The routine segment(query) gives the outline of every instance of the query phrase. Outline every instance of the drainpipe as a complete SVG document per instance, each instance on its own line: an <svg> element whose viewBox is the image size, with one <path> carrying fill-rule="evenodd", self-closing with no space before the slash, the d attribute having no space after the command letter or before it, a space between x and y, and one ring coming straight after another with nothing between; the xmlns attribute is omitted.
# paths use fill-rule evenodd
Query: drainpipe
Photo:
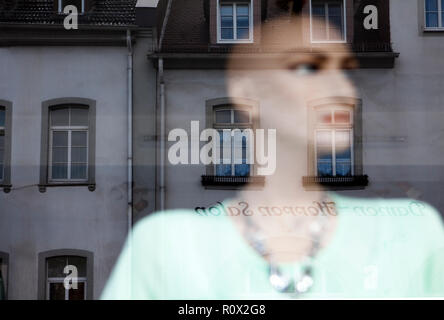
<svg viewBox="0 0 444 320"><path fill-rule="evenodd" d="M159 177L159 208L162 212L165 208L165 138L165 88L164 77L163 58L158 58L158 75L157 86L159 94L158 109L159 115L158 113L159 120L160 130L158 138L158 147L160 154L159 160L160 164ZM158 52L161 52L163 39L165 34L166 28L171 11L172 5L173 0L168 0L164 21L163 22L159 39Z"/></svg>
<svg viewBox="0 0 444 320"><path fill-rule="evenodd" d="M133 51L131 39L131 32L128 28L126 37L128 53L127 58L127 109L128 131L127 136L128 140L127 143L128 147L127 154L127 176L127 193L128 203L127 208L128 230L128 234L131 230L132 226L132 187L133 182L132 175L133 156L132 135L132 131L133 95L133 84L132 80L133 74Z"/></svg>
<svg viewBox="0 0 444 320"><path fill-rule="evenodd" d="M165 209L165 138L166 140L165 133L165 88L164 79L163 58L159 58L158 63L158 84L159 88L160 120L159 146L160 158L160 172L159 181L160 203L160 209L161 211Z"/></svg>

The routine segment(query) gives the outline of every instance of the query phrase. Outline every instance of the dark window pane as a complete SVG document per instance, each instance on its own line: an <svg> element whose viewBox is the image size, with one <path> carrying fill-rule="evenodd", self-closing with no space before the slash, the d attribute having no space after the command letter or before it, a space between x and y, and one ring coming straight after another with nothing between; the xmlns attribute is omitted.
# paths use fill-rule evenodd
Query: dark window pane
<svg viewBox="0 0 444 320"><path fill-rule="evenodd" d="M65 291L64 284L63 282L61 283L49 283L49 300L65 300Z"/></svg>
<svg viewBox="0 0 444 320"><path fill-rule="evenodd" d="M62 10L63 12L63 8L69 5L73 5L77 7L78 12L81 12L82 8L82 0L62 0Z"/></svg>
<svg viewBox="0 0 444 320"><path fill-rule="evenodd" d="M237 16L243 15L247 15L248 17L249 13L249 6L247 5L237 5Z"/></svg>
<svg viewBox="0 0 444 320"><path fill-rule="evenodd" d="M231 176L231 164L219 164L221 165L216 165L216 175L219 176Z"/></svg>
<svg viewBox="0 0 444 320"><path fill-rule="evenodd" d="M68 148L66 147L56 147L52 149L52 162L55 163L67 163L68 161Z"/></svg>
<svg viewBox="0 0 444 320"><path fill-rule="evenodd" d="M241 39L244 40L249 39L249 29L247 28L238 28L237 31L237 39Z"/></svg>
<svg viewBox="0 0 444 320"><path fill-rule="evenodd" d="M438 1L436 0L426 0L426 11L437 11L438 9Z"/></svg>
<svg viewBox="0 0 444 320"><path fill-rule="evenodd" d="M50 112L51 124L53 126L69 126L69 108L64 108L62 109L55 109Z"/></svg>
<svg viewBox="0 0 444 320"><path fill-rule="evenodd" d="M329 17L337 16L341 17L342 15L342 5L340 4L329 4L328 9Z"/></svg>
<svg viewBox="0 0 444 320"><path fill-rule="evenodd" d="M234 110L234 122L237 123L249 123L250 121L250 112L246 111L236 110Z"/></svg>
<svg viewBox="0 0 444 320"><path fill-rule="evenodd" d="M343 149L337 150L336 155L336 159L339 160L351 160L351 149L349 148L345 149Z"/></svg>
<svg viewBox="0 0 444 320"><path fill-rule="evenodd" d="M4 167L3 163L0 162L0 180L3 180L3 175Z"/></svg>
<svg viewBox="0 0 444 320"><path fill-rule="evenodd" d="M338 28L336 29L342 30L342 20L341 16L332 16L330 17L329 18L329 27L334 28Z"/></svg>
<svg viewBox="0 0 444 320"><path fill-rule="evenodd" d="M337 161L336 164L336 176L350 176L351 174L351 162L347 161Z"/></svg>
<svg viewBox="0 0 444 320"><path fill-rule="evenodd" d="M71 151L71 161L74 163L87 163L87 148L83 147L73 147Z"/></svg>
<svg viewBox="0 0 444 320"><path fill-rule="evenodd" d="M331 148L319 148L318 146L317 151L317 156L318 160L326 160L331 161L332 159L332 155Z"/></svg>
<svg viewBox="0 0 444 320"><path fill-rule="evenodd" d="M248 28L249 26L249 17L247 16L238 16L237 19L237 27L240 28Z"/></svg>
<svg viewBox="0 0 444 320"><path fill-rule="evenodd" d="M68 145L68 132L66 131L56 131L54 132L53 133L53 140L52 142L54 147L67 147Z"/></svg>
<svg viewBox="0 0 444 320"><path fill-rule="evenodd" d="M0 150L4 150L5 146L5 139L4 134L1 130L0 133ZM1 159L3 159L3 157L0 158Z"/></svg>
<svg viewBox="0 0 444 320"><path fill-rule="evenodd" d="M439 26L438 23L438 13L427 13L426 16L426 26L429 27L434 28Z"/></svg>
<svg viewBox="0 0 444 320"><path fill-rule="evenodd" d="M86 277L86 258L82 257L74 256L69 256L68 259L68 264L76 267L78 272L78 277Z"/></svg>
<svg viewBox="0 0 444 320"><path fill-rule="evenodd" d="M324 4L313 4L312 7L312 15L315 16L325 16L325 8Z"/></svg>
<svg viewBox="0 0 444 320"><path fill-rule="evenodd" d="M85 131L74 131L72 132L71 141L71 145L74 146L79 146L86 147L87 145L87 132Z"/></svg>
<svg viewBox="0 0 444 320"><path fill-rule="evenodd" d="M330 161L318 161L317 165L318 167L318 176L332 176L333 173L332 168L332 162Z"/></svg>
<svg viewBox="0 0 444 320"><path fill-rule="evenodd" d="M80 108L72 108L71 111L71 125L74 126L88 126L88 109Z"/></svg>
<svg viewBox="0 0 444 320"><path fill-rule="evenodd" d="M71 179L86 179L87 177L87 165L85 164L72 164L71 169Z"/></svg>
<svg viewBox="0 0 444 320"><path fill-rule="evenodd" d="M220 12L221 16L232 16L233 14L233 6L231 5L222 5L220 9Z"/></svg>
<svg viewBox="0 0 444 320"><path fill-rule="evenodd" d="M71 288L69 291L69 300L85 300L85 283L83 282L78 282L77 287L77 289L75 289Z"/></svg>
<svg viewBox="0 0 444 320"><path fill-rule="evenodd" d="M68 177L68 168L67 164L53 164L52 167L52 179L67 179Z"/></svg>
<svg viewBox="0 0 444 320"><path fill-rule="evenodd" d="M221 31L221 39L230 40L230 39L234 39L234 35L233 30L232 28L223 28Z"/></svg>
<svg viewBox="0 0 444 320"><path fill-rule="evenodd" d="M233 26L233 17L229 16L225 16L227 17L221 17L221 27L224 28L224 27L227 28L232 28Z"/></svg>
<svg viewBox="0 0 444 320"><path fill-rule="evenodd" d="M48 258L47 261L48 274L46 275L50 278L55 277L63 277L67 276L63 273L63 270L67 264L67 258L63 256L59 256L61 257L56 257Z"/></svg>
<svg viewBox="0 0 444 320"><path fill-rule="evenodd" d="M235 176L249 176L250 174L250 165L248 164L236 164L235 167Z"/></svg>
<svg viewBox="0 0 444 320"><path fill-rule="evenodd" d="M231 123L231 110L219 110L221 111L216 111L216 123Z"/></svg>
<svg viewBox="0 0 444 320"><path fill-rule="evenodd" d="M5 125L5 110L2 108L0 108L0 127L4 127Z"/></svg>

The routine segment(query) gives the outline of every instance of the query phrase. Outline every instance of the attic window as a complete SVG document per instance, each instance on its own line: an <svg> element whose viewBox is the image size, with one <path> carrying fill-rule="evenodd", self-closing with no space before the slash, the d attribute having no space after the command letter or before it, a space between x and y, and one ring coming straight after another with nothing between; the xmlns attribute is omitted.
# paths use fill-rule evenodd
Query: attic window
<svg viewBox="0 0 444 320"><path fill-rule="evenodd" d="M78 14L83 14L85 11L85 2L88 0L55 0L57 3L58 7L58 11L59 13L63 13L66 6L72 5L76 7L77 9Z"/></svg>

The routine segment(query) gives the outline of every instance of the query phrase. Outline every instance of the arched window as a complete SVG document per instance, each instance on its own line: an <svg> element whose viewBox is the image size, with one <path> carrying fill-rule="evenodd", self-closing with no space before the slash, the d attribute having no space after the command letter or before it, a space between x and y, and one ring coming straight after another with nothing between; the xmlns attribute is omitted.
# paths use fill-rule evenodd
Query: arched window
<svg viewBox="0 0 444 320"><path fill-rule="evenodd" d="M65 186L87 186L91 192L95 190L95 100L80 98L63 98L45 101L42 107L42 132L41 167L39 188L41 192L45 191L46 187Z"/></svg>
<svg viewBox="0 0 444 320"><path fill-rule="evenodd" d="M39 299L46 300L81 300L92 299L93 289L93 254L89 251L73 249L62 249L47 251L39 254Z"/></svg>

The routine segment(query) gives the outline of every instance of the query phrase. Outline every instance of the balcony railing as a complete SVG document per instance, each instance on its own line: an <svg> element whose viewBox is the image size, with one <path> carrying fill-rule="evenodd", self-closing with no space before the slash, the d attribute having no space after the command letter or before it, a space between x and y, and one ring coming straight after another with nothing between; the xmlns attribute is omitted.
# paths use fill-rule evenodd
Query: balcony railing
<svg viewBox="0 0 444 320"><path fill-rule="evenodd" d="M319 185L327 187L337 187L342 188L340 187L348 188L352 187L357 188L363 188L368 186L368 175L359 175L357 176L307 176L302 178L302 182L304 187L310 187L314 186Z"/></svg>
<svg viewBox="0 0 444 320"><path fill-rule="evenodd" d="M206 175L202 175L202 179L201 181L203 186L241 186L247 184L253 184L263 186L265 182L265 176L226 176Z"/></svg>

